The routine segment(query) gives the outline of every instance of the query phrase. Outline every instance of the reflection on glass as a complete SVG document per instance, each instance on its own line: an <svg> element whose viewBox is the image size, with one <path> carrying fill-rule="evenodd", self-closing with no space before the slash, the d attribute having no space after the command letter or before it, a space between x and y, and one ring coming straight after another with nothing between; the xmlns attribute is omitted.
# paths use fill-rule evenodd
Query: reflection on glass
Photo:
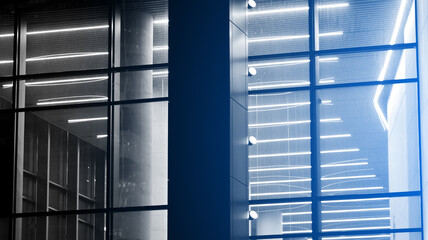
<svg viewBox="0 0 428 240"><path fill-rule="evenodd" d="M107 117L107 108L101 108L88 108L20 113L20 117L25 118L25 125L21 126L23 138L19 148L24 159L18 158L17 168L19 173L17 183L17 213L24 212L66 210L104 208L105 188L105 174L106 140L97 138L98 133L106 134L107 120L99 117Z"/></svg>
<svg viewBox="0 0 428 240"><path fill-rule="evenodd" d="M417 74L416 65L416 49L407 49L404 50L368 52L341 54L317 57L318 68L319 74L317 83L321 85L328 84L373 81L378 81L400 79L416 78Z"/></svg>
<svg viewBox="0 0 428 240"><path fill-rule="evenodd" d="M103 68L107 67L108 53L108 35L109 31L108 20L108 8L82 8L74 10L59 10L54 12L40 12L28 14L27 21L27 48L26 69L28 74L47 72L54 72Z"/></svg>
<svg viewBox="0 0 428 240"><path fill-rule="evenodd" d="M149 1L144 1L126 0L121 3L121 8L120 45L120 66L143 65L162 63L168 62L168 6L166 1L160 3L154 4Z"/></svg>
<svg viewBox="0 0 428 240"><path fill-rule="evenodd" d="M337 120L320 125L321 185L321 194L326 195L334 195L407 191L414 191L419 190L419 173L417 93L416 83L402 84L323 90L318 91L319 102L325 102L329 104L320 104L320 119L332 118Z"/></svg>
<svg viewBox="0 0 428 240"><path fill-rule="evenodd" d="M293 58L291 59L280 59L260 61L253 61L249 63L249 67L253 67L257 70L257 74L248 78L249 81L248 86L249 90L259 90L281 88L289 88L294 87L309 86L309 58Z"/></svg>
<svg viewBox="0 0 428 240"><path fill-rule="evenodd" d="M249 147L249 157L250 195L250 199L258 199L292 197L311 196L310 157L310 145L309 94L306 90L299 92L289 92L277 94L254 95L249 97L249 135L257 138L257 144Z"/></svg>
<svg viewBox="0 0 428 240"><path fill-rule="evenodd" d="M166 102L159 102L155 103L131 104L118 106L114 108L114 164L113 168L114 176L114 207L120 207L140 206L155 205L163 205L167 204L167 148L168 136L167 132L168 106Z"/></svg>
<svg viewBox="0 0 428 240"><path fill-rule="evenodd" d="M290 52L307 51L309 48L309 9L307 0L289 1L270 1L262 0L257 2L257 7L248 11L248 36L249 56Z"/></svg>
<svg viewBox="0 0 428 240"><path fill-rule="evenodd" d="M93 75L91 76L63 77L44 79L26 80L20 81L21 92L25 94L25 107L45 106L89 103L106 102L108 99L107 95L108 77L107 75Z"/></svg>
<svg viewBox="0 0 428 240"><path fill-rule="evenodd" d="M411 233L382 233L378 234L362 235L347 235L328 237L323 237L322 240L350 240L354 239L375 240L410 240L408 239L417 240L421 240L422 238L421 233L413 232L415 233L409 232Z"/></svg>
<svg viewBox="0 0 428 240"><path fill-rule="evenodd" d="M13 107L13 101L12 97L13 91L13 82L11 81L7 81L3 82L0 82L0 109L9 109Z"/></svg>
<svg viewBox="0 0 428 240"><path fill-rule="evenodd" d="M322 221L322 232L348 231L371 230L392 229L415 228L421 227L420 197L414 197L388 198L383 198L352 199L344 200L340 200L322 201L321 205Z"/></svg>
<svg viewBox="0 0 428 240"><path fill-rule="evenodd" d="M42 239L52 240L65 239L94 240L98 240L105 239L105 214L85 214L83 215L63 215L44 217L28 217L15 219L16 229L16 237L23 240Z"/></svg>
<svg viewBox="0 0 428 240"><path fill-rule="evenodd" d="M317 0L319 28L319 50L341 48L382 45L404 43L411 43L415 42L415 16L414 1L410 0L394 0L388 1L348 0L340 2L329 0ZM328 36L322 36L323 33L335 33ZM321 7L330 5L335 7Z"/></svg>
<svg viewBox="0 0 428 240"><path fill-rule="evenodd" d="M11 76L13 72L13 57L14 35L14 15L5 14L1 14L0 17L0 54L1 52L0 59L0 77Z"/></svg>
<svg viewBox="0 0 428 240"><path fill-rule="evenodd" d="M167 240L167 211L154 211L132 212L114 213L112 219L113 222L112 227L113 239L146 239Z"/></svg>
<svg viewBox="0 0 428 240"><path fill-rule="evenodd" d="M115 76L114 92L115 96L114 97L116 101L123 100L144 99L149 98L168 97L168 69L160 69L158 70L138 71L132 72L128 72L116 73Z"/></svg>
<svg viewBox="0 0 428 240"><path fill-rule="evenodd" d="M310 233L312 232L311 207L311 202L292 202L290 203L279 203L263 204L251 205L250 209L257 212L259 216L259 219L250 221L251 229L251 235L261 235L284 234Z"/></svg>

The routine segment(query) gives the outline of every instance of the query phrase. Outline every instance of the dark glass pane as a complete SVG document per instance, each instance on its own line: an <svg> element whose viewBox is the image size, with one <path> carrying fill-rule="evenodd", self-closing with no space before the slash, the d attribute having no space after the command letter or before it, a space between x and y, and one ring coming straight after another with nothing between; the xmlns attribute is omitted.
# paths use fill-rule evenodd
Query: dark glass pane
<svg viewBox="0 0 428 240"><path fill-rule="evenodd" d="M17 179L17 212L27 212L57 210L69 210L95 208L103 208L105 196L105 174L106 148L107 110L106 107L86 108L20 113L20 136L22 135L18 151L23 151L23 159L18 159L17 169L19 173ZM79 204L83 201L88 204Z"/></svg>
<svg viewBox="0 0 428 240"><path fill-rule="evenodd" d="M321 121L320 129L321 191L322 195L333 195L388 192L415 191L420 190L419 177L418 104L416 83L408 84L401 84L332 89L318 91L319 107Z"/></svg>
<svg viewBox="0 0 428 240"><path fill-rule="evenodd" d="M14 17L12 14L8 14L0 13L0 77L9 76L13 75L13 60L14 38Z"/></svg>
<svg viewBox="0 0 428 240"><path fill-rule="evenodd" d="M11 81L5 81L0 83L0 109L9 109L13 107L13 101L12 97L13 91L13 82Z"/></svg>
<svg viewBox="0 0 428 240"><path fill-rule="evenodd" d="M250 199L258 199L311 196L310 135L310 124L309 111L310 107L309 98L309 92L305 91L291 92L274 94L254 95L249 97L249 134L257 139L257 144L249 147L249 155Z"/></svg>
<svg viewBox="0 0 428 240"><path fill-rule="evenodd" d="M162 205L167 204L167 160L168 126L167 122L168 118L168 103L164 102L152 103L121 105L114 108L114 171L114 207L121 207L138 206L149 205Z"/></svg>
<svg viewBox="0 0 428 240"><path fill-rule="evenodd" d="M142 1L126 0L121 2L121 20L119 28L120 30L120 64L116 64L121 66L140 65L145 65L168 62L168 5L167 1L160 1L146 0Z"/></svg>
<svg viewBox="0 0 428 240"><path fill-rule="evenodd" d="M111 239L133 239L150 240L154 239L159 240L167 240L167 211L153 211L133 212L113 213L113 224L112 228L113 238Z"/></svg>
<svg viewBox="0 0 428 240"><path fill-rule="evenodd" d="M323 237L322 240L350 240L355 239L374 240L411 240L421 240L422 238L422 234L417 232L407 232L409 233L403 232L405 233L384 233L365 235L347 235L328 237Z"/></svg>

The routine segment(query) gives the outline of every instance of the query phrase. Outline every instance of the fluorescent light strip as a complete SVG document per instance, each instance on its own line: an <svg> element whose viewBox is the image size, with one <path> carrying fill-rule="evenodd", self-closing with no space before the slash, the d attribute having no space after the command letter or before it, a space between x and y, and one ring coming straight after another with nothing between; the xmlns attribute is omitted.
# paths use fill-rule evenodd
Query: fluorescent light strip
<svg viewBox="0 0 428 240"><path fill-rule="evenodd" d="M389 198L371 198L367 199L355 199L339 200L329 200L321 201L321 203L339 203L357 202L374 201L380 201L389 200Z"/></svg>
<svg viewBox="0 0 428 240"><path fill-rule="evenodd" d="M354 191L371 190L376 190L383 189L383 187L381 186L377 187L370 187L354 188L337 189L326 189L320 191L322 192L339 192Z"/></svg>
<svg viewBox="0 0 428 240"><path fill-rule="evenodd" d="M86 122L95 121L106 120L109 118L105 117L99 117L95 118L90 118L76 119L72 119L68 120L68 123L79 123Z"/></svg>
<svg viewBox="0 0 428 240"><path fill-rule="evenodd" d="M322 62L337 62L339 59L339 57L332 57L328 58L319 58L319 60L317 61Z"/></svg>
<svg viewBox="0 0 428 240"><path fill-rule="evenodd" d="M251 106L247 107L250 109L256 109L269 108L286 107L293 106L297 106L310 105L310 102L301 102L297 103L293 103L281 104L263 105Z"/></svg>
<svg viewBox="0 0 428 240"><path fill-rule="evenodd" d="M313 213L311 212L295 212L291 213L281 213L282 216L287 216L302 215L310 215Z"/></svg>
<svg viewBox="0 0 428 240"><path fill-rule="evenodd" d="M3 38L12 37L15 35L12 33L10 34L0 34L0 38Z"/></svg>
<svg viewBox="0 0 428 240"><path fill-rule="evenodd" d="M90 78L77 78L71 79L57 80L43 81L31 82L27 82L26 81L25 86L29 86L48 85L54 85L64 83L73 83L84 82L89 81L90 82L98 80L105 80L109 78L107 77L92 77ZM13 84L5 84L4 83L3 88L9 88L13 86Z"/></svg>
<svg viewBox="0 0 428 240"><path fill-rule="evenodd" d="M277 192L259 193L251 194L249 195L254 197L257 196L269 196L280 195L284 195L301 194L307 194L312 192L310 191L295 191L293 192Z"/></svg>
<svg viewBox="0 0 428 240"><path fill-rule="evenodd" d="M50 60L62 59L73 58L85 57L94 56L108 55L108 52L94 52L90 53L76 53L64 54L45 56L29 58L26 59L27 62L41 61Z"/></svg>
<svg viewBox="0 0 428 240"><path fill-rule="evenodd" d="M291 87L301 86L305 86L310 85L310 82L308 80L307 82L297 83L293 83L275 84L266 85L256 86L249 86L248 89L251 90L269 89L274 88Z"/></svg>
<svg viewBox="0 0 428 240"><path fill-rule="evenodd" d="M352 148L354 149L346 149L332 150L320 151L321 154L338 153L349 152L357 152L361 150L357 148Z"/></svg>
<svg viewBox="0 0 428 240"><path fill-rule="evenodd" d="M290 138L274 139L258 140L257 143L266 143L277 142L292 141L305 140L309 140L312 138L310 137L301 137L297 138Z"/></svg>
<svg viewBox="0 0 428 240"><path fill-rule="evenodd" d="M376 227L367 227L351 228L345 228L329 229L324 229L321 231L326 232L343 231L348 231L365 230L382 229L389 229L392 227L390 226L378 226Z"/></svg>
<svg viewBox="0 0 428 240"><path fill-rule="evenodd" d="M281 65L298 64L308 63L311 61L307 59L303 59L305 60L300 60L282 61L271 62L257 63L250 64L247 66L252 67L259 67L276 66Z"/></svg>
<svg viewBox="0 0 428 240"><path fill-rule="evenodd" d="M323 100L322 99L321 104L330 104L333 102L330 100Z"/></svg>
<svg viewBox="0 0 428 240"><path fill-rule="evenodd" d="M0 64L6 64L13 63L13 60L0 60Z"/></svg>
<svg viewBox="0 0 428 240"><path fill-rule="evenodd" d="M281 233L286 234L290 234L305 233L310 233L313 231L311 230L298 230L296 231L284 231Z"/></svg>
<svg viewBox="0 0 428 240"><path fill-rule="evenodd" d="M253 124L249 124L248 127L270 127L275 126L292 125L309 123L312 121L308 120L303 120L301 121L295 121L283 122L267 123ZM324 123L327 122L340 122L341 120L341 118L332 118L330 119L322 119L319 121Z"/></svg>
<svg viewBox="0 0 428 240"><path fill-rule="evenodd" d="M312 153L310 152L294 152L290 153L286 153L270 154L253 155L249 155L249 158L257 158L274 157L291 156L309 155Z"/></svg>
<svg viewBox="0 0 428 240"><path fill-rule="evenodd" d="M255 169L249 169L249 172L257 172L274 171L279 171L290 170L305 169L309 169L312 167L310 166L299 166L297 167L289 167L275 168L271 168Z"/></svg>
<svg viewBox="0 0 428 240"><path fill-rule="evenodd" d="M323 237L322 240L338 240L355 239L372 238L389 238L392 236L389 234L381 234L379 235L373 235L355 236L350 236L332 237Z"/></svg>
<svg viewBox="0 0 428 240"><path fill-rule="evenodd" d="M106 138L109 136L107 134L103 134L101 135L97 135L97 139Z"/></svg>
<svg viewBox="0 0 428 240"><path fill-rule="evenodd" d="M342 219L326 220L322 220L322 223L333 223L346 222L350 222L367 221L376 221L385 220L389 220L392 218L390 217L380 217L376 218L367 218L349 219Z"/></svg>
<svg viewBox="0 0 428 240"><path fill-rule="evenodd" d="M294 12L303 11L308 11L310 7L306 6L302 6L304 7L285 8L279 9L266 10L256 11L252 11L248 12L248 14L249 16L256 15L273 14L282 13ZM349 5L349 3L340 3L336 4L332 4L320 5L316 7L319 9L328 9L337 8L348 7Z"/></svg>
<svg viewBox="0 0 428 240"><path fill-rule="evenodd" d="M169 23L169 19L156 19L158 20L154 20L153 23L156 24L165 24Z"/></svg>
<svg viewBox="0 0 428 240"><path fill-rule="evenodd" d="M338 134L336 135L328 135L320 136L320 139L327 139L336 138L340 138L351 137L351 134Z"/></svg>
<svg viewBox="0 0 428 240"><path fill-rule="evenodd" d="M262 204L250 205L251 209L253 207L263 207L280 206L297 205L307 205L313 203L311 202L289 202L285 203L278 203Z"/></svg>
<svg viewBox="0 0 428 240"><path fill-rule="evenodd" d="M337 210L326 210L321 212L324 213L339 213L356 212L362 212L379 211L388 211L392 209L388 208L367 208L365 209L355 209Z"/></svg>
<svg viewBox="0 0 428 240"><path fill-rule="evenodd" d="M317 6L318 9L324 9L339 8L348 7L349 5L349 3L339 3L335 4L331 4L321 5Z"/></svg>
<svg viewBox="0 0 428 240"><path fill-rule="evenodd" d="M169 73L169 71L156 71L155 73L155 71L151 74L154 75L168 75Z"/></svg>
<svg viewBox="0 0 428 240"><path fill-rule="evenodd" d="M321 178L321 180L327 180L325 181L332 180L342 180L351 179L368 178L374 178L377 176L375 175L361 175L359 176L354 176L338 177L333 177Z"/></svg>
<svg viewBox="0 0 428 240"><path fill-rule="evenodd" d="M306 39L310 37L309 35L292 35L290 36L284 36L266 37L256 38L248 39L248 43L264 42L273 41L293 40L296 39ZM320 32L319 37L338 36L343 35L343 31L337 31L335 32L321 33Z"/></svg>
<svg viewBox="0 0 428 240"><path fill-rule="evenodd" d="M312 224L312 221L301 221L299 222L282 222L282 225L297 225L308 224Z"/></svg>
<svg viewBox="0 0 428 240"><path fill-rule="evenodd" d="M320 122L340 122L343 120L340 118L332 118L328 119L320 119Z"/></svg>
<svg viewBox="0 0 428 240"><path fill-rule="evenodd" d="M286 183L303 182L309 182L312 180L310 179L294 179L292 180L286 180L270 181L253 182L250 182L250 185L258 185L269 184Z"/></svg>
<svg viewBox="0 0 428 240"><path fill-rule="evenodd" d="M73 28L60 29L52 30L38 31L28 32L27 35L34 35L43 34L54 33L67 32L82 31L87 30L104 29L109 28L109 25L100 25L98 26L83 27Z"/></svg>
<svg viewBox="0 0 428 240"><path fill-rule="evenodd" d="M50 101L46 101L50 99L43 99L38 101L37 105L47 105L62 104L75 103L90 102L99 101L103 101L109 99L106 97L99 97L95 98L79 99L72 100L68 100ZM44 102L39 102L42 101Z"/></svg>
<svg viewBox="0 0 428 240"><path fill-rule="evenodd" d="M336 81L334 80L319 80L319 84L322 84L333 83Z"/></svg>
<svg viewBox="0 0 428 240"><path fill-rule="evenodd" d="M353 166L368 165L368 162L358 162L354 163L350 163L336 164L331 164L321 165L321 168L338 167Z"/></svg>
<svg viewBox="0 0 428 240"><path fill-rule="evenodd" d="M169 46L154 46L153 49L155 51L168 50L169 48Z"/></svg>

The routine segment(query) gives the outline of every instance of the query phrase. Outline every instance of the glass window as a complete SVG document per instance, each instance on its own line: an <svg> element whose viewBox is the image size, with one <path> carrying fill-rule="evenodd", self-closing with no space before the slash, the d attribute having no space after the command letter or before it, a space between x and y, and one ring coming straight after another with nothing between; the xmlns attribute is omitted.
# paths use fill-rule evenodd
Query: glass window
<svg viewBox="0 0 428 240"><path fill-rule="evenodd" d="M112 221L113 221L112 231L113 233L113 239L146 239L167 240L167 211L144 211L142 212L132 212L114 213Z"/></svg>
<svg viewBox="0 0 428 240"><path fill-rule="evenodd" d="M249 135L257 138L257 144L249 148L249 159L250 195L250 199L256 199L277 198L311 196L311 191L310 142L309 93L306 91L299 91L276 94L254 95L249 98Z"/></svg>
<svg viewBox="0 0 428 240"><path fill-rule="evenodd" d="M114 111L114 128L113 132L114 144L114 163L113 170L114 174L113 178L114 190L114 207L121 207L139 206L156 205L167 205L167 149L168 137L167 133L168 105L166 102L157 102L155 103L131 104L115 106Z"/></svg>
<svg viewBox="0 0 428 240"><path fill-rule="evenodd" d="M320 117L320 133L321 191L322 195L332 195L410 191L416 191L420 189L419 184L418 116L417 88L415 83L386 85L331 89L318 91L318 98L321 103L319 107Z"/></svg>
<svg viewBox="0 0 428 240"><path fill-rule="evenodd" d="M0 82L0 109L9 109L13 107L13 101L12 97L13 93L13 82L11 81L3 81L5 82Z"/></svg>
<svg viewBox="0 0 428 240"><path fill-rule="evenodd" d="M0 59L0 77L9 76L13 75L13 64L14 60L13 56L14 42L14 16L11 14L0 13L0 54L1 52Z"/></svg>
<svg viewBox="0 0 428 240"><path fill-rule="evenodd" d="M18 185L23 184L18 188L23 189L23 193L17 192L17 198L22 200L17 206L17 213L24 212L87 209L100 208L104 207L105 183L106 142L107 112L105 107L87 108L20 113L20 117L25 117L25 123L23 131L24 139L22 147L24 151L23 159L18 159L18 168L23 175L18 175Z"/></svg>

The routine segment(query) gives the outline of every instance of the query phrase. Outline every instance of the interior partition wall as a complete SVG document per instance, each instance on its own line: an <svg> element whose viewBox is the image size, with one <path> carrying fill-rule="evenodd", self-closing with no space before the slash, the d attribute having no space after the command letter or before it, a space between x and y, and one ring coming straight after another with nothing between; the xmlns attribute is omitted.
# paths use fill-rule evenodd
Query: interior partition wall
<svg viewBox="0 0 428 240"><path fill-rule="evenodd" d="M1 239L167 239L168 107L168 2L163 0L131 1L76 1L20 1L16 3L2 3L0 18L0 103L2 166L1 177L4 190L1 205Z"/></svg>
<svg viewBox="0 0 428 240"><path fill-rule="evenodd" d="M249 134L257 139L257 144L249 146L250 209L258 212L258 219L250 221L250 239L321 239L325 240L342 239L423 239L421 164L421 150L420 139L418 53L416 13L418 5L413 0L376 1L366 0L353 0L333 1L329 0L273 1L258 0L256 7L248 11L248 30L249 66L257 69L257 74L249 78Z"/></svg>

